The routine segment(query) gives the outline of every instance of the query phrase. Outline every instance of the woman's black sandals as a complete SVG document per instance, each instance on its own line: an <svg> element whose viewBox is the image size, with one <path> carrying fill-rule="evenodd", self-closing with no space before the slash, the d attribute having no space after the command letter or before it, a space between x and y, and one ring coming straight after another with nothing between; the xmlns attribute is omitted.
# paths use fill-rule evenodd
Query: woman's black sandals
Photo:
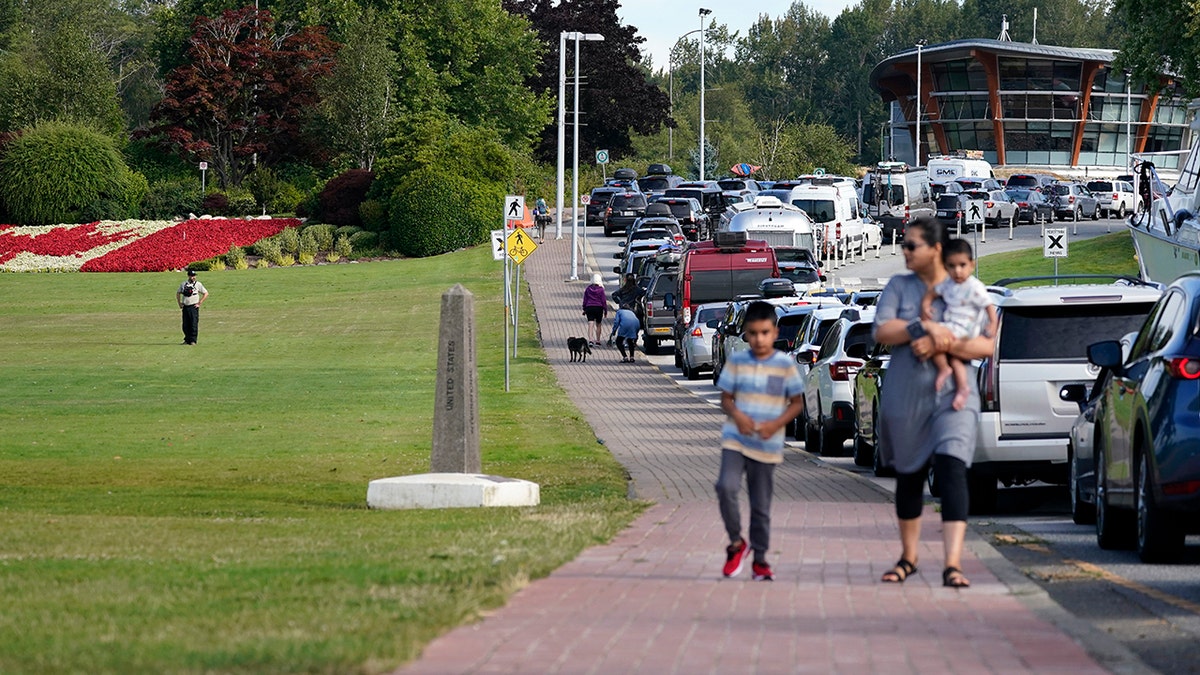
<svg viewBox="0 0 1200 675"><path fill-rule="evenodd" d="M903 583L906 579L917 571L916 565L902 558L897 561L892 569L883 574L881 581L885 583Z"/></svg>
<svg viewBox="0 0 1200 675"><path fill-rule="evenodd" d="M952 566L945 568L942 574L943 582L943 587L956 588L966 588L970 586L970 582L964 575L961 569Z"/></svg>

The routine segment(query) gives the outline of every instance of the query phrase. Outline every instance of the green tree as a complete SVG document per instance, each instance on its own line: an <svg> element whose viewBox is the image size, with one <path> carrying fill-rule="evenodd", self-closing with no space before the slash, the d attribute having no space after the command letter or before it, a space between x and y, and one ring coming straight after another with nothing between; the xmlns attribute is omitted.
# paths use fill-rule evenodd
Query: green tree
<svg viewBox="0 0 1200 675"><path fill-rule="evenodd" d="M1200 23L1200 5L1186 0L1116 0L1114 15L1127 31L1115 65L1120 68L1130 68L1136 81L1157 86L1161 73L1175 73L1190 96L1200 96Z"/></svg>
<svg viewBox="0 0 1200 675"><path fill-rule="evenodd" d="M831 26L827 18L798 1L792 4L784 16L774 19L762 14L737 46L737 60L743 67L742 78L748 100L757 120L762 123L781 118L805 119L820 115L824 108L817 96L819 82L829 74L826 38Z"/></svg>
<svg viewBox="0 0 1200 675"><path fill-rule="evenodd" d="M398 114L394 76L396 69L396 57L387 44L387 25L371 10L357 17L346 32L348 40L339 51L331 74L317 84L322 101L318 110L319 127L331 148L350 157L358 168L371 171Z"/></svg>

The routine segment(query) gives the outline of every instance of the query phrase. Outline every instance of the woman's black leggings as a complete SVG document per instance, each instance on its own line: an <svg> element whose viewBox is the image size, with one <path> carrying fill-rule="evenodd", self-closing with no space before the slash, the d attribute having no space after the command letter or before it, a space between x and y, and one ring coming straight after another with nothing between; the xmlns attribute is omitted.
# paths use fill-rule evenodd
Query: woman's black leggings
<svg viewBox="0 0 1200 675"><path fill-rule="evenodd" d="M934 454L931 462L940 495L941 507L941 516L943 521L966 521L969 507L966 464L961 460L947 455ZM921 515L924 499L924 490L931 464L926 464L922 469L910 474L897 474L895 504L897 517L902 520L909 520L917 518Z"/></svg>

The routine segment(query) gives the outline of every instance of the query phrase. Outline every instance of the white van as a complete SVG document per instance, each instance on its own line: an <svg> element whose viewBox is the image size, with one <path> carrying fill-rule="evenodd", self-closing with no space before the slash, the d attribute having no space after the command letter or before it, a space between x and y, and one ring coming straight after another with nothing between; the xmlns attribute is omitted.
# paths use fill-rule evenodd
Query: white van
<svg viewBox="0 0 1200 675"><path fill-rule="evenodd" d="M755 200L753 207L727 211L727 214L734 213L720 228L725 231L744 231L749 239L764 240L770 245L803 248L815 253L818 249L818 242L812 220L806 212L797 207L782 203L778 198L760 195Z"/></svg>
<svg viewBox="0 0 1200 675"><path fill-rule="evenodd" d="M761 192L760 197L773 196L785 203L798 207L810 216L818 233L818 239L824 243L820 252L822 257L834 257L840 251L840 255L849 256L852 250L861 255L866 245L858 195L851 182L849 186L827 185L782 181L776 183L771 190Z"/></svg>
<svg viewBox="0 0 1200 675"><path fill-rule="evenodd" d="M961 177L994 177L992 166L986 160L955 155L928 158L926 165L930 181L934 183L949 183Z"/></svg>

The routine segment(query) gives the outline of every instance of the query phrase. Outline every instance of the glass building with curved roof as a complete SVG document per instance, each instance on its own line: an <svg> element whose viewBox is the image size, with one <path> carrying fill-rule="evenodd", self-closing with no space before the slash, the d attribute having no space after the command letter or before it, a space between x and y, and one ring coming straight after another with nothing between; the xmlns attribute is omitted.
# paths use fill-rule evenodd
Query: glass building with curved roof
<svg viewBox="0 0 1200 675"><path fill-rule="evenodd" d="M967 150L979 150L992 165L1063 167L1092 167L1123 172L1127 166L1127 153L1180 151L1189 149L1187 100L1177 82L1164 75L1155 86L1128 88L1124 72L1111 68L1115 50L1072 48L986 39L969 39L921 47L920 139L921 165L927 157ZM912 157L912 142L916 135L917 69L918 53L916 48L891 56L875 66L869 82L886 102L894 102L892 123L898 158ZM1177 168L1183 154L1160 157L1156 164L1166 170Z"/></svg>

